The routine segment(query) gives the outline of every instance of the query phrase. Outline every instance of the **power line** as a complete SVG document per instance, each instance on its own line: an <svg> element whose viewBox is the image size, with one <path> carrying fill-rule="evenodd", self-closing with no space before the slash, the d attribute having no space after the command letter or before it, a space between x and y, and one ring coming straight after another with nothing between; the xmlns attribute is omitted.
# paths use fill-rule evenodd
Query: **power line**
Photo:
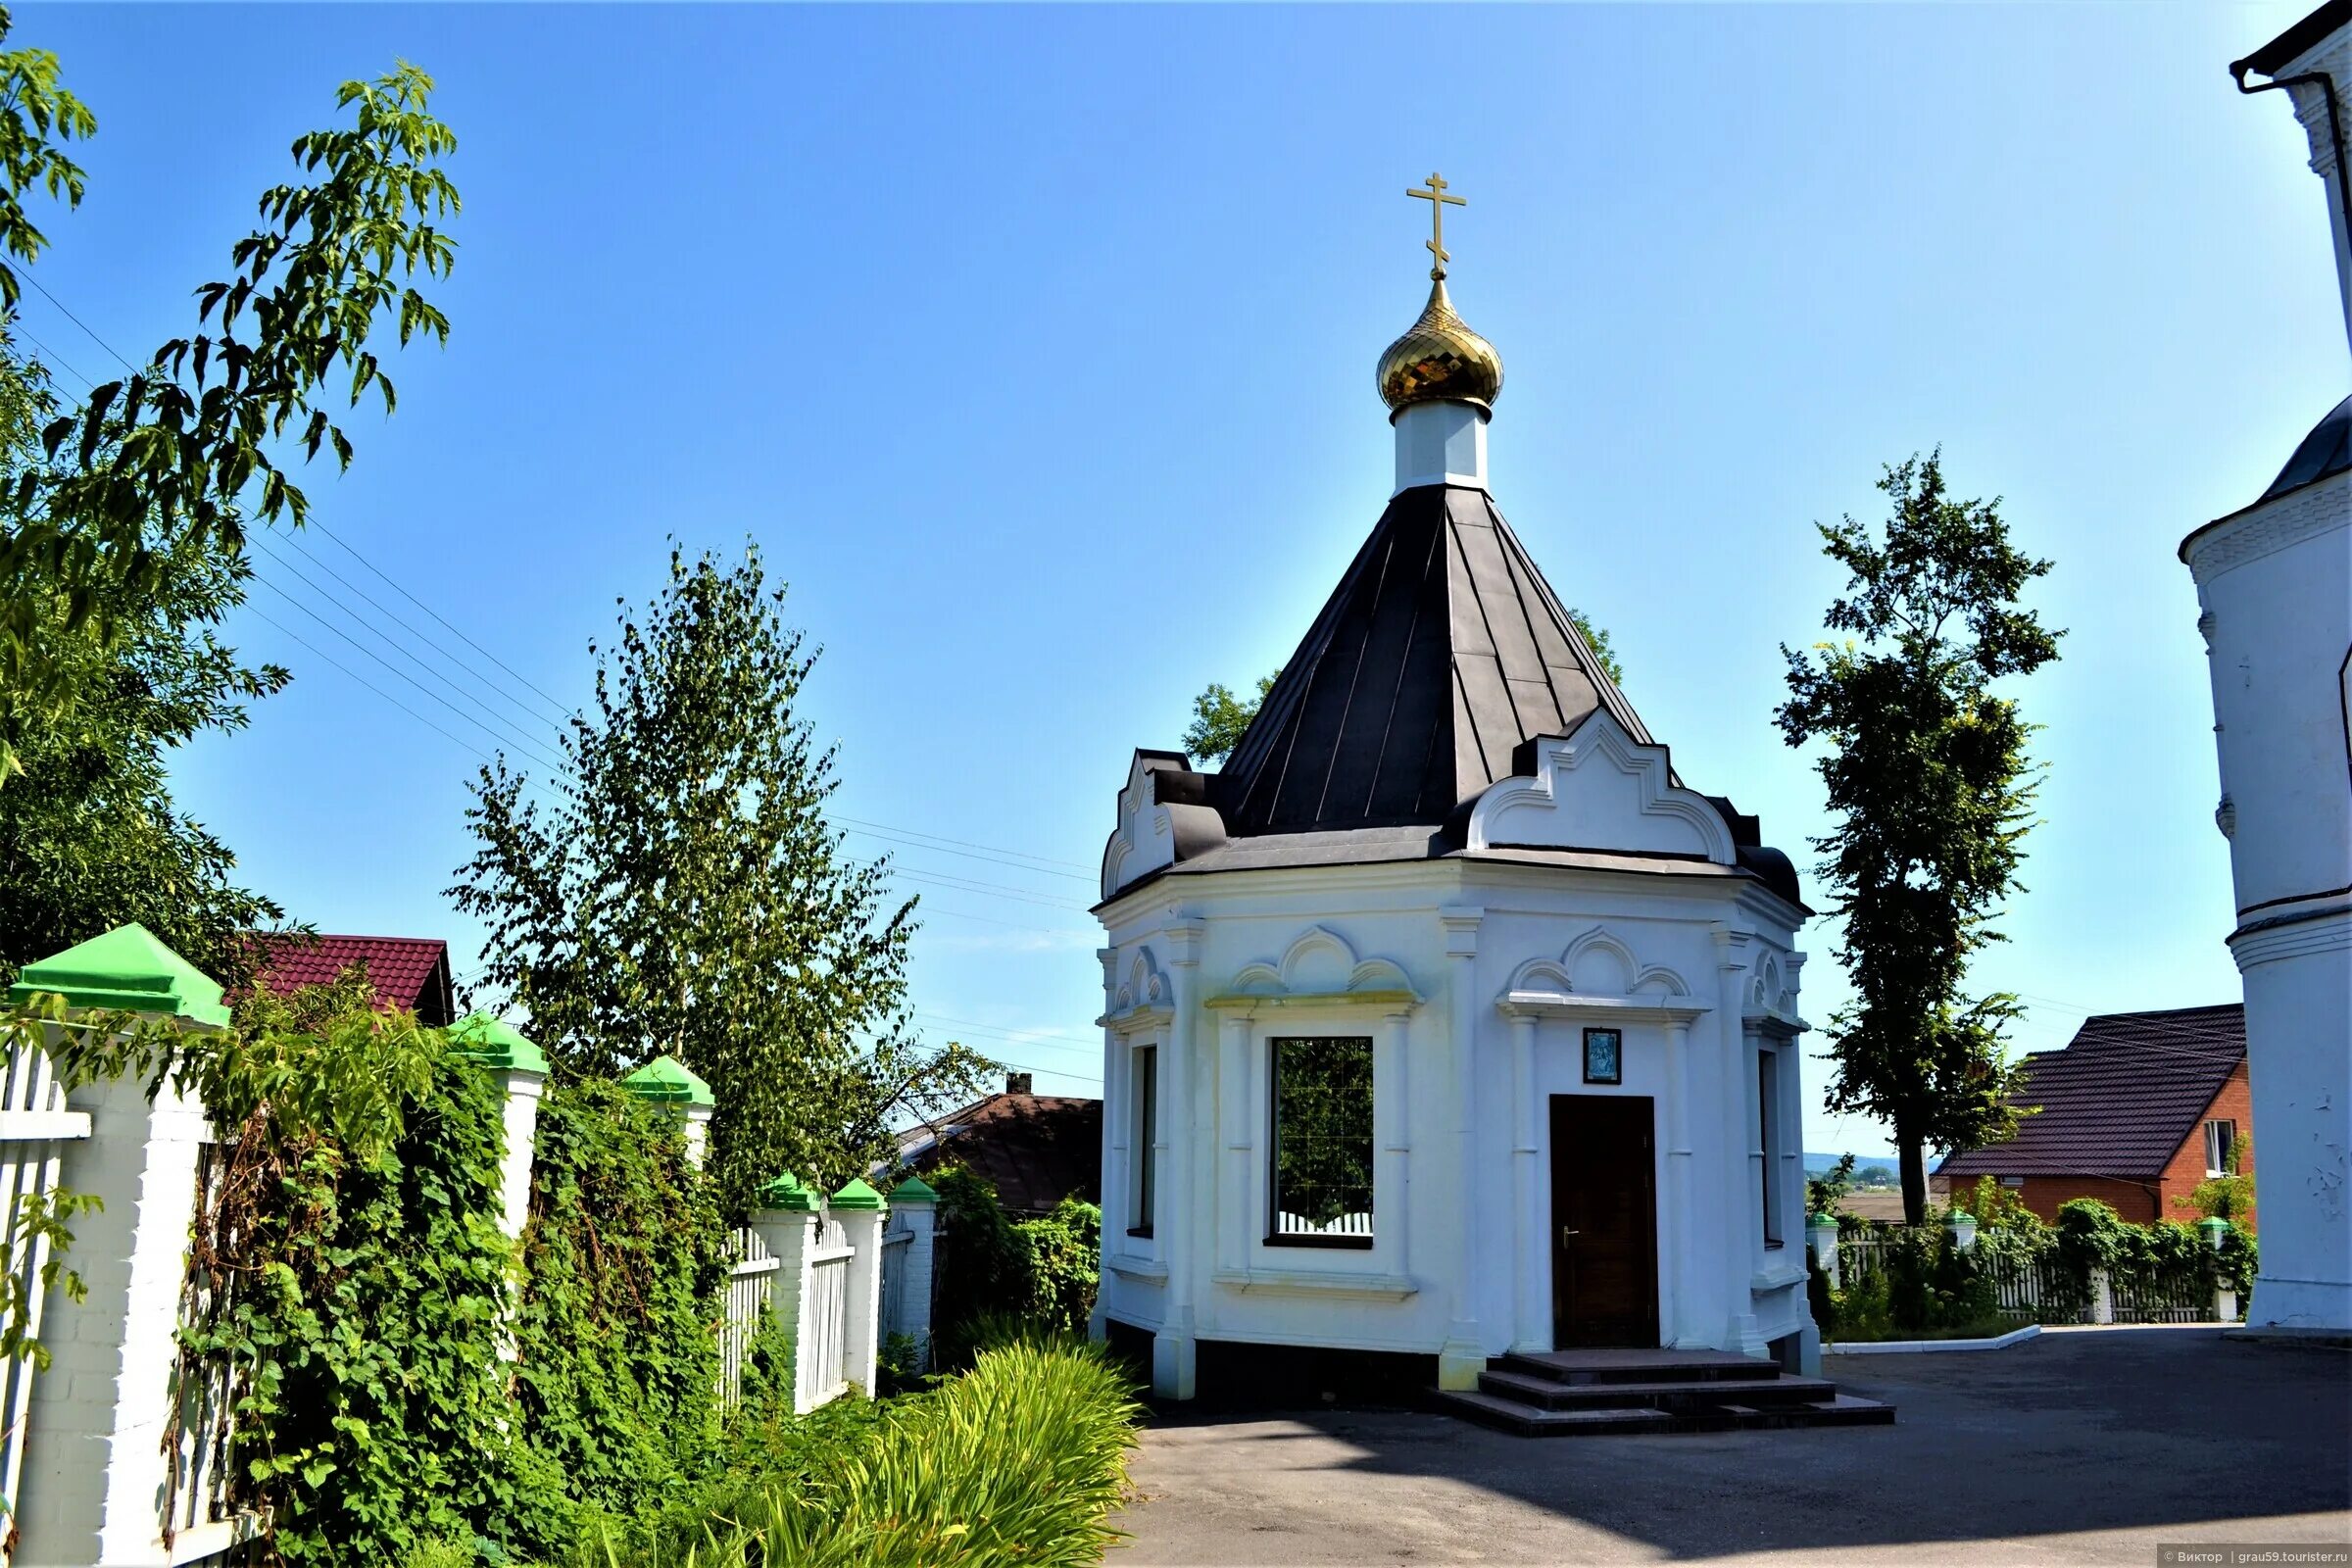
<svg viewBox="0 0 2352 1568"><path fill-rule="evenodd" d="M137 368L117 351L40 282L29 270L23 270L18 274L28 282L93 341L133 374L138 374Z"/></svg>
<svg viewBox="0 0 2352 1568"><path fill-rule="evenodd" d="M1082 862L1074 862L978 843L874 821L842 815L834 818L841 822L860 827L882 830L975 850L984 850L1082 871L1094 870Z"/></svg>
<svg viewBox="0 0 2352 1568"><path fill-rule="evenodd" d="M459 717L480 729L502 744L510 746L560 773L560 767L517 740L465 712L440 695L398 668L275 583L257 574L254 580L265 586L393 674L397 675ZM494 760L485 755L484 761Z"/></svg>
<svg viewBox="0 0 2352 1568"><path fill-rule="evenodd" d="M89 388L94 388L95 383L45 344L42 340L23 325L21 317L11 323L12 329L32 343L41 353L47 362L62 368Z"/></svg>
<svg viewBox="0 0 2352 1568"><path fill-rule="evenodd" d="M1056 875L1092 885L1096 878L1076 872L1054 870L997 855L973 850L958 850L870 828L853 827L845 830L858 836L880 839L907 847L951 855L1040 874ZM835 818L843 822L851 819Z"/></svg>
<svg viewBox="0 0 2352 1568"><path fill-rule="evenodd" d="M1036 906L1067 911L1072 907L1069 902L1003 885L952 876L944 873L904 870L894 866L891 873L909 881L963 892L974 892Z"/></svg>
<svg viewBox="0 0 2352 1568"><path fill-rule="evenodd" d="M1049 1038L1090 1048L1099 1048L1102 1038L1071 1035L1057 1030L1014 1031L1030 1038ZM945 1023L1000 1031L1002 1027L936 1013L921 1013L920 1015Z"/></svg>
<svg viewBox="0 0 2352 1568"><path fill-rule="evenodd" d="M384 700L488 763L494 760L491 757L416 711L365 678L258 608L248 604L247 608L256 615Z"/></svg>
<svg viewBox="0 0 2352 1568"><path fill-rule="evenodd" d="M505 701L530 724L550 722L550 715L542 710L524 703L504 687L451 658L443 648L394 612L323 562L293 533L280 535L284 542L291 545L316 566L361 598L426 647L438 653L454 666L468 675L485 689ZM560 724L569 716L560 712L553 715L553 720ZM313 588L331 599L331 594L314 583Z"/></svg>
<svg viewBox="0 0 2352 1568"><path fill-rule="evenodd" d="M562 703L517 671L382 570L321 522L313 517L306 525L314 528L337 545L381 580L423 610L441 624L509 673L561 710L568 713Z"/></svg>
<svg viewBox="0 0 2352 1568"><path fill-rule="evenodd" d="M459 697L471 704L483 713L501 725L513 722L483 703L469 692L450 681L448 677L425 662L396 640L384 633L380 627L368 624L364 616L354 616L358 621L397 653L430 677L438 681ZM257 538L253 541L261 547L266 555L283 569L291 573L308 588L338 610L349 611L350 607L337 601L329 591L319 587L317 583L288 563ZM535 752L519 738L505 730L472 718L468 715L468 722L473 722L528 755L532 756L545 764L561 771L561 764ZM256 579L270 586L283 597L292 598L280 585L261 576L257 572ZM437 700L446 701L420 685L418 690L427 690L427 695L434 695ZM346 636L347 641L354 641L354 645L364 647ZM307 612L325 622L305 607ZM377 658L371 650L363 650Z"/></svg>

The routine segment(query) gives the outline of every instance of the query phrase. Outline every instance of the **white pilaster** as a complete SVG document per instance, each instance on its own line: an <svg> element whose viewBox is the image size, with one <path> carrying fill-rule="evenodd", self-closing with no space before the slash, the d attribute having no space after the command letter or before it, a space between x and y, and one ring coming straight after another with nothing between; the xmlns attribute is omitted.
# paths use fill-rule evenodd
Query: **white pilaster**
<svg viewBox="0 0 2352 1568"><path fill-rule="evenodd" d="M1223 1162L1217 1195L1218 1270L1240 1274L1249 1267L1252 1211L1250 1175L1254 1145L1250 1114L1251 1093L1249 1059L1250 1018L1244 1014L1230 1011L1219 1018L1219 1060L1216 1091ZM1375 1110L1379 1113L1381 1098L1376 1092Z"/></svg>
<svg viewBox="0 0 2352 1568"><path fill-rule="evenodd" d="M1156 1176L1173 1200L1164 1205L1169 1223L1154 1226L1168 1272L1166 1314L1153 1339L1152 1385L1155 1396L1187 1400L1195 1395L1197 1370L1194 1295L1197 1236L1209 1221L1196 1198L1195 1151L1199 1136L1195 1120L1200 1053L1198 1048L1199 967L1204 928L1199 921L1178 920L1166 927L1173 1007L1167 1045L1159 1071L1161 1128Z"/></svg>
<svg viewBox="0 0 2352 1568"><path fill-rule="evenodd" d="M1477 956L1483 907L1447 906L1440 911L1447 959L1449 1038L1444 1057L1452 1086L1450 1143L1455 1194L1463 1211L1451 1217L1454 1242L1449 1260L1452 1311L1439 1360L1440 1388L1447 1390L1474 1390L1488 1360L1480 1339L1474 1274L1477 1252L1476 1090Z"/></svg>
<svg viewBox="0 0 2352 1568"><path fill-rule="evenodd" d="M1382 1016L1376 1037L1375 1110L1377 1153L1375 1226L1385 1237L1397 1272L1411 1273L1410 1207L1410 1064L1407 1047L1410 1014L1401 1011Z"/></svg>
<svg viewBox="0 0 2352 1568"><path fill-rule="evenodd" d="M1541 1266L1546 1250L1536 1245L1544 1234L1538 1221L1538 1186L1539 1127L1535 1073L1535 1053L1538 1019L1531 1013L1518 1013L1508 1019L1512 1042L1513 1128L1512 1160L1512 1252L1515 1323L1512 1344L1516 1349L1541 1350L1552 1348L1545 1291L1548 1273Z"/></svg>
<svg viewBox="0 0 2352 1568"><path fill-rule="evenodd" d="M805 1413L812 1406L807 1396L809 1381L802 1364L802 1348L808 1343L808 1254L814 1248L819 1217L814 1211L796 1209L760 1209L751 1214L750 1225L780 1264L772 1277L770 1302L772 1317L787 1333L792 1348L793 1404L796 1413Z"/></svg>
<svg viewBox="0 0 2352 1568"><path fill-rule="evenodd" d="M1673 1303L1672 1319L1662 1326L1668 1346L1705 1345L1705 1329L1695 1310L1699 1270L1697 1228L1690 1206L1694 1189L1689 1116L1691 1092L1690 1023L1676 1019L1666 1025L1666 1101L1665 1109L1667 1156L1665 1174L1666 1212L1662 1218L1668 1244L1667 1298Z"/></svg>

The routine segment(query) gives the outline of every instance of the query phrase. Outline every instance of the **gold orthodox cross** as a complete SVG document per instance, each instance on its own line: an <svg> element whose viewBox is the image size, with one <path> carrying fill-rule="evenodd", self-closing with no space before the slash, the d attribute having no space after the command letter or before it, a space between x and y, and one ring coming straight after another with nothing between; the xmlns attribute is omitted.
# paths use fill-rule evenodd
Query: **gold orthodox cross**
<svg viewBox="0 0 2352 1568"><path fill-rule="evenodd" d="M1446 277L1446 264L1450 256L1443 247L1443 209L1445 205L1466 205L1466 198L1446 194L1447 183L1434 171L1425 188L1407 190L1408 197L1428 200L1432 204L1433 237L1427 244L1435 259L1432 273L1433 280Z"/></svg>

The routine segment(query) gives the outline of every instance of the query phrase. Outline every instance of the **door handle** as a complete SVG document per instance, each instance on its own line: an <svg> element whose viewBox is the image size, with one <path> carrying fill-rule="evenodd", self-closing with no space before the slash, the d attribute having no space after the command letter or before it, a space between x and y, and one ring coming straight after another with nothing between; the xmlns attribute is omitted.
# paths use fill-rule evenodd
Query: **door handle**
<svg viewBox="0 0 2352 1568"><path fill-rule="evenodd" d="M1570 1239L1580 1234L1579 1230L1566 1227L1562 1227L1560 1235L1562 1246L1566 1248Z"/></svg>

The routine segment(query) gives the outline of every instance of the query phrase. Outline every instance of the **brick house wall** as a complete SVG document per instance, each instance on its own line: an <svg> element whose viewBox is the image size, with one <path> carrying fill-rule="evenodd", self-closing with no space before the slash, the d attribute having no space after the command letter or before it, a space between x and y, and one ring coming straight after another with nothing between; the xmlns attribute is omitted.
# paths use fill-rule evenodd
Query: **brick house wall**
<svg viewBox="0 0 2352 1568"><path fill-rule="evenodd" d="M2180 1204L2207 1176L2203 1131L2207 1121L2224 1120L2234 1123L2240 1143L2251 1142L2253 1117L2247 1063L2239 1062L2160 1176L2163 1217L2192 1221L2198 1216ZM2255 1151L2249 1148L2241 1161L2241 1174L2253 1174ZM2252 1229L2255 1221L2250 1216L2245 1223Z"/></svg>
<svg viewBox="0 0 2352 1568"><path fill-rule="evenodd" d="M2207 1175L2203 1128L2207 1121L2233 1121L2240 1141L2252 1139L2252 1113L2247 1065L2240 1060L2160 1173L2148 1181L2084 1175L2027 1175L2021 1187L2011 1189L2032 1212L2054 1224L2060 1205L2075 1198L2094 1198L2109 1203L2123 1220L2144 1224L2160 1219L2193 1222L2197 1215L2183 1203ZM1954 1200L1966 1203L1976 1184L1973 1177L1953 1178ZM2255 1164L2251 1149L2241 1162L2242 1173L2251 1175ZM2245 1223L2254 1229L2252 1216Z"/></svg>

